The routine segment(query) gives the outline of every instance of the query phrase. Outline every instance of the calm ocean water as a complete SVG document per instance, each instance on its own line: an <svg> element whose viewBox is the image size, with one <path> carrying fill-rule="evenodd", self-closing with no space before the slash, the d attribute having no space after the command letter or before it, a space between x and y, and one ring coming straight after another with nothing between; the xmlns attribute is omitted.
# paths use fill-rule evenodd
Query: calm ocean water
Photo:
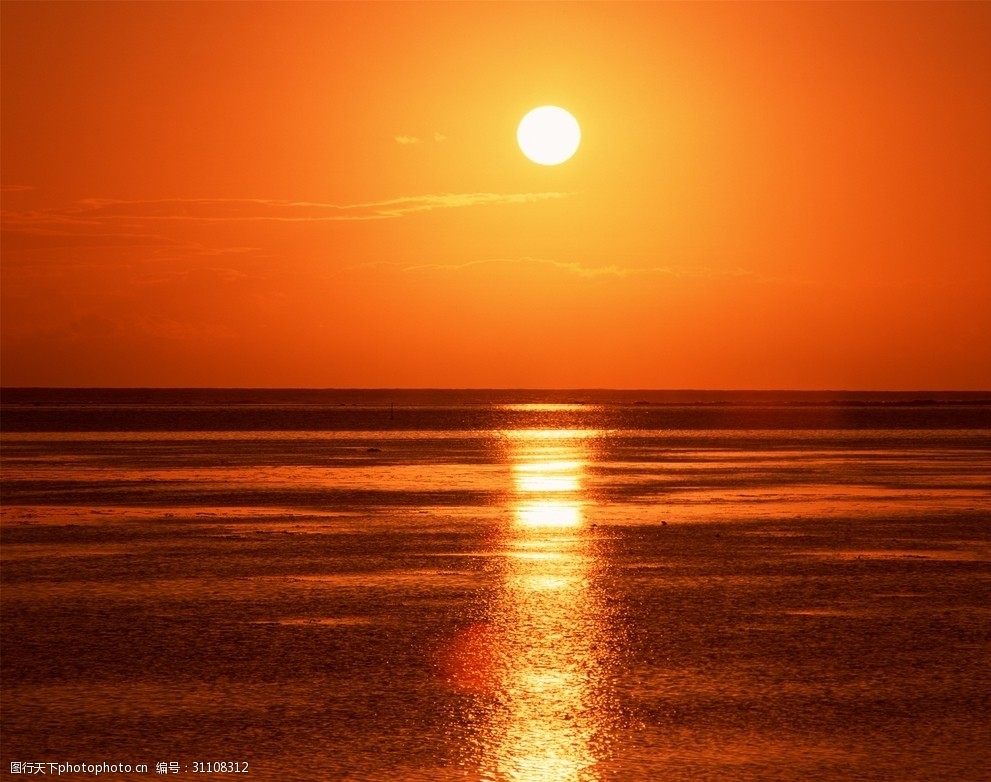
<svg viewBox="0 0 991 782"><path fill-rule="evenodd" d="M467 780L545 782L612 780L987 780L991 756L991 394L179 390L97 391L7 389L2 409L2 775L13 779L11 763L148 764L149 773L100 774L106 779L150 779L161 761L193 774L197 763L248 763L248 776L264 780Z"/></svg>

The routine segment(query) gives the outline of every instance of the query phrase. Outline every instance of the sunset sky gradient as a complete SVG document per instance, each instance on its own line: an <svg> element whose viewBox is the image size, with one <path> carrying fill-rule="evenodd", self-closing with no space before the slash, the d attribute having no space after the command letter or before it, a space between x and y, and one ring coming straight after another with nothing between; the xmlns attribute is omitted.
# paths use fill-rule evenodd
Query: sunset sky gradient
<svg viewBox="0 0 991 782"><path fill-rule="evenodd" d="M2 3L2 381L4 385L119 386L988 389L991 379L991 3L78 3ZM582 145L570 161L550 168L527 161L516 145L516 126L527 111L543 104L563 106L581 123Z"/></svg>

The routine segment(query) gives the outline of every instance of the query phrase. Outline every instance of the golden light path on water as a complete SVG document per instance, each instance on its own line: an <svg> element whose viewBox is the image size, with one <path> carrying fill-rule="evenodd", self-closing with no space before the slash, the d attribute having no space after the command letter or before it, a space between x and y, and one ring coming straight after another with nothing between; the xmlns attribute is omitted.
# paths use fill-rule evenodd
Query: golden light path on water
<svg viewBox="0 0 991 782"><path fill-rule="evenodd" d="M597 433L590 431L530 430L507 432L513 483L512 515L504 540L506 565L501 586L490 612L491 690L496 698L478 728L484 779L524 782L562 782L595 779L594 768L608 739L609 706L604 679L604 657L611 651L602 602L594 583L598 561L585 522L583 484L588 452Z"/></svg>

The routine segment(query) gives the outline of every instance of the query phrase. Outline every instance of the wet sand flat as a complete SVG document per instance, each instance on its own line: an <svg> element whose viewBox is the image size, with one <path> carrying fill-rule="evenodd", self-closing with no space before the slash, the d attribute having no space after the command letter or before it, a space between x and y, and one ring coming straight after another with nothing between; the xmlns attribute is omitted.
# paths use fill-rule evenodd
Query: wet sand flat
<svg viewBox="0 0 991 782"><path fill-rule="evenodd" d="M3 756L5 776L11 761L180 763L191 772L195 761L242 761L262 780L320 780L983 780L991 763L991 519L988 439L973 429L924 446L893 435L891 448L835 434L773 435L743 445L727 435L716 450L686 446L688 434L544 426L454 436L350 435L331 442L301 435L232 438L232 448L177 437L175 473L168 473L168 433L158 433L153 456L142 438L15 436L5 440L2 532ZM294 465L307 467L294 485Z"/></svg>

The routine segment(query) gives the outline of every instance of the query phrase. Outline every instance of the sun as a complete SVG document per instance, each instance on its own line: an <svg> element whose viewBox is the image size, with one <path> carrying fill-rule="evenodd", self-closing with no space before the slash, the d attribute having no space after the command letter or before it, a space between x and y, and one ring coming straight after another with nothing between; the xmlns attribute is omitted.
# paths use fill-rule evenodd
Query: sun
<svg viewBox="0 0 991 782"><path fill-rule="evenodd" d="M533 109L525 115L518 126L517 135L518 144L526 157L539 164L548 166L563 163L574 155L580 143L581 135L579 124L569 112L559 107L547 105Z"/></svg>

